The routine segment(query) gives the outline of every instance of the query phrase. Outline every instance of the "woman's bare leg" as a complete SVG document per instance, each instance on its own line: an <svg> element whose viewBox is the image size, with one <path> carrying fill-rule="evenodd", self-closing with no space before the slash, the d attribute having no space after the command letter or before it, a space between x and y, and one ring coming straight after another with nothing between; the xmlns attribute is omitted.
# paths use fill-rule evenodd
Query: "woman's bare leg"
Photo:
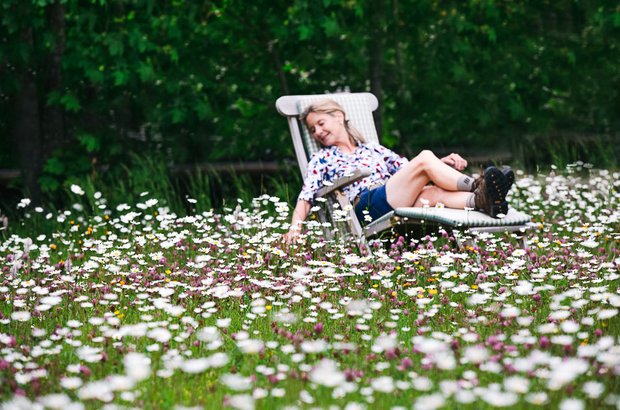
<svg viewBox="0 0 620 410"><path fill-rule="evenodd" d="M406 164L395 174L389 179L386 185L386 191L387 201L393 208L411 206L415 203L420 194L426 185L431 182L446 191L457 191L457 185L459 180L468 177L444 163L430 151L426 150L420 153ZM464 206L455 206L455 208L463 208ZM446 206L453 207L444 202Z"/></svg>
<svg viewBox="0 0 620 410"><path fill-rule="evenodd" d="M414 202L413 206L419 207L428 206L434 206L440 203L449 208L462 209L469 207L474 207L474 200L473 198L474 194L470 192L454 191L447 191L439 187L432 185L428 185L423 188L421 192Z"/></svg>

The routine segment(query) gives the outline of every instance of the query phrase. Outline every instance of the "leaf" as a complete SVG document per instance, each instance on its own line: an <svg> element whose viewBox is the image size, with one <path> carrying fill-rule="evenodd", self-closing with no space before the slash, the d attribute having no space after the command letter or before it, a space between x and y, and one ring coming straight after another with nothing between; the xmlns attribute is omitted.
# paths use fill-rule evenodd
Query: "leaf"
<svg viewBox="0 0 620 410"><path fill-rule="evenodd" d="M58 180L48 175L42 175L38 180L40 186L42 190L42 191L50 193L53 192L57 191L60 186L60 184Z"/></svg>
<svg viewBox="0 0 620 410"><path fill-rule="evenodd" d="M44 172L49 173L53 175L62 175L65 171L65 167L58 157L53 157L46 161L44 165L43 170Z"/></svg>
<svg viewBox="0 0 620 410"><path fill-rule="evenodd" d="M329 37L333 37L338 35L340 32L340 28L338 23L335 17L333 16L329 18L325 18L322 23L322 26L326 35Z"/></svg>
<svg viewBox="0 0 620 410"><path fill-rule="evenodd" d="M50 106L61 103L61 94L58 90L54 90L54 91L49 92L47 96L47 104Z"/></svg>
<svg viewBox="0 0 620 410"><path fill-rule="evenodd" d="M178 63L179 59L178 52L174 49L173 48L170 52L170 57L172 62L177 63Z"/></svg>
<svg viewBox="0 0 620 410"><path fill-rule="evenodd" d="M254 104L250 101L239 98L235 103L236 108L240 111L242 116L245 117L250 117L254 116L257 111Z"/></svg>
<svg viewBox="0 0 620 410"><path fill-rule="evenodd" d="M168 55L173 62L177 63L178 61L178 52L171 45L167 44L162 47L162 52L163 50L164 54Z"/></svg>
<svg viewBox="0 0 620 410"><path fill-rule="evenodd" d="M125 85L128 81L129 77L129 73L123 70L115 70L113 73L114 80L114 84L118 86L123 85Z"/></svg>
<svg viewBox="0 0 620 410"><path fill-rule="evenodd" d="M140 37L137 41L138 48L139 52L143 53L147 49L148 43L144 38Z"/></svg>
<svg viewBox="0 0 620 410"><path fill-rule="evenodd" d="M451 69L454 80L458 81L467 79L467 72L465 68L461 65L459 64L454 64Z"/></svg>
<svg viewBox="0 0 620 410"><path fill-rule="evenodd" d="M479 109L477 116L478 122L480 126L485 126L490 123L491 119L492 119L491 116L487 110L481 109L480 111Z"/></svg>
<svg viewBox="0 0 620 410"><path fill-rule="evenodd" d="M85 72L86 77L95 83L102 83L104 79L104 76L102 72L98 69L92 68L88 68Z"/></svg>
<svg viewBox="0 0 620 410"><path fill-rule="evenodd" d="M76 96L71 93L68 93L63 95L60 99L60 103L64 106L66 110L72 112L76 112L80 110L81 106Z"/></svg>
<svg viewBox="0 0 620 410"><path fill-rule="evenodd" d="M140 63L140 64L137 70L141 80L144 82L147 82L155 78L155 73L152 66L148 63Z"/></svg>
<svg viewBox="0 0 620 410"><path fill-rule="evenodd" d="M171 110L172 122L173 123L178 124L176 123L181 123L186 117L186 112L183 108L176 107Z"/></svg>
<svg viewBox="0 0 620 410"><path fill-rule="evenodd" d="M509 107L511 119L516 120L523 118L525 113L525 110L520 100L519 100L514 99L509 102Z"/></svg>
<svg viewBox="0 0 620 410"><path fill-rule="evenodd" d="M195 103L194 109L198 116L201 120L206 118L210 116L212 112L212 109L210 104L207 98L203 99L205 100L200 100L196 105Z"/></svg>
<svg viewBox="0 0 620 410"><path fill-rule="evenodd" d="M109 152L111 156L119 155L125 151L124 146L119 143L114 143L112 144L106 144L106 147Z"/></svg>
<svg viewBox="0 0 620 410"><path fill-rule="evenodd" d="M490 42L495 43L497 38L495 29L491 27L488 30L487 35Z"/></svg>
<svg viewBox="0 0 620 410"><path fill-rule="evenodd" d="M398 136L392 133L384 133L382 140L383 145L384 145L389 148L389 147L393 147L397 144L399 140Z"/></svg>
<svg viewBox="0 0 620 410"><path fill-rule="evenodd" d="M304 25L303 25L298 28L299 33L299 39L303 41L311 38L313 34L314 29L310 26Z"/></svg>
<svg viewBox="0 0 620 410"><path fill-rule="evenodd" d="M73 159L70 165L71 172L67 172L72 175L79 174L84 174L90 172L92 168L91 160L86 156L82 155L78 157Z"/></svg>
<svg viewBox="0 0 620 410"><path fill-rule="evenodd" d="M87 152L91 153L99 151L101 146L100 139L93 135L88 133L84 133L77 136L78 139L81 145L84 146Z"/></svg>
<svg viewBox="0 0 620 410"><path fill-rule="evenodd" d="M124 50L124 46L122 42L115 38L111 38L107 41L109 42L108 46L109 50L111 56L117 56L122 54Z"/></svg>

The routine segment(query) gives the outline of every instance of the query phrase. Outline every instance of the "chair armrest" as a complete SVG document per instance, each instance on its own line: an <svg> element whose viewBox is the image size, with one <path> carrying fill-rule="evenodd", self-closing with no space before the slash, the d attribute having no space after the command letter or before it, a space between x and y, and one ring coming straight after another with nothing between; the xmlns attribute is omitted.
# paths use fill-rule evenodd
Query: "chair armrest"
<svg viewBox="0 0 620 410"><path fill-rule="evenodd" d="M334 192L335 191L352 183L368 176L371 175L370 169L358 169L349 175L344 177L339 178L334 181L329 186L325 186L317 191L316 197L323 197Z"/></svg>

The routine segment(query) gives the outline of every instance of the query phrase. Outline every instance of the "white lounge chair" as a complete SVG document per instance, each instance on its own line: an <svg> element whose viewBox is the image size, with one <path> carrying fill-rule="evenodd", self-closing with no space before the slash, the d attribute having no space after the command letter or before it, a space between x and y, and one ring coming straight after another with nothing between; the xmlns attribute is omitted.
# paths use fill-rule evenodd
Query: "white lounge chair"
<svg viewBox="0 0 620 410"><path fill-rule="evenodd" d="M368 171L360 170L351 175L336 181L320 190L317 197L326 199L327 207L332 219L333 226L338 226L338 220L343 218L334 218L339 203L340 213L345 210L349 214L347 231L362 243L386 230L403 224L434 227L439 225L449 231L490 232L518 232L525 243L523 232L532 225L530 216L511 207L504 218L493 218L479 211L432 207L408 207L398 208L362 227L356 216L351 203L341 190L345 186L368 175ZM359 129L369 142L379 142L372 113L379 106L376 97L370 93L340 93L336 94L283 96L277 100L276 107L279 113L287 118L302 178L305 176L310 156L321 148L300 121L300 116L309 105L318 100L329 98L341 104L352 124ZM325 222L325 213L320 213L320 219ZM326 229L326 235L331 236L331 232Z"/></svg>

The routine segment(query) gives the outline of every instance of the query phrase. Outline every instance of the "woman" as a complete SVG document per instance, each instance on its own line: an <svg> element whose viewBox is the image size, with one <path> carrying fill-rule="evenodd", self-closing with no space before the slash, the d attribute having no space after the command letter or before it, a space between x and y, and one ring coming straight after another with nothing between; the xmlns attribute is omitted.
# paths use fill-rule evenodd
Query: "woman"
<svg viewBox="0 0 620 410"><path fill-rule="evenodd" d="M315 139L325 148L315 153L310 160L303 186L293 213L290 230L284 236L288 243L297 237L313 203L315 194L323 185L323 181L330 181L361 168L371 169L372 174L342 189L355 207L355 211L362 224L380 217L395 208L427 205L432 206L441 203L450 208L472 208L480 210L494 217L508 212L508 206L505 197L514 179L514 174L509 168L499 169L493 166L486 168L481 176L476 180L459 172L466 168L468 162L459 155L454 153L440 159L426 149L409 161L379 144L366 144L364 136L350 124L342 107L335 100L325 99L310 105L302 115L302 120Z"/></svg>

